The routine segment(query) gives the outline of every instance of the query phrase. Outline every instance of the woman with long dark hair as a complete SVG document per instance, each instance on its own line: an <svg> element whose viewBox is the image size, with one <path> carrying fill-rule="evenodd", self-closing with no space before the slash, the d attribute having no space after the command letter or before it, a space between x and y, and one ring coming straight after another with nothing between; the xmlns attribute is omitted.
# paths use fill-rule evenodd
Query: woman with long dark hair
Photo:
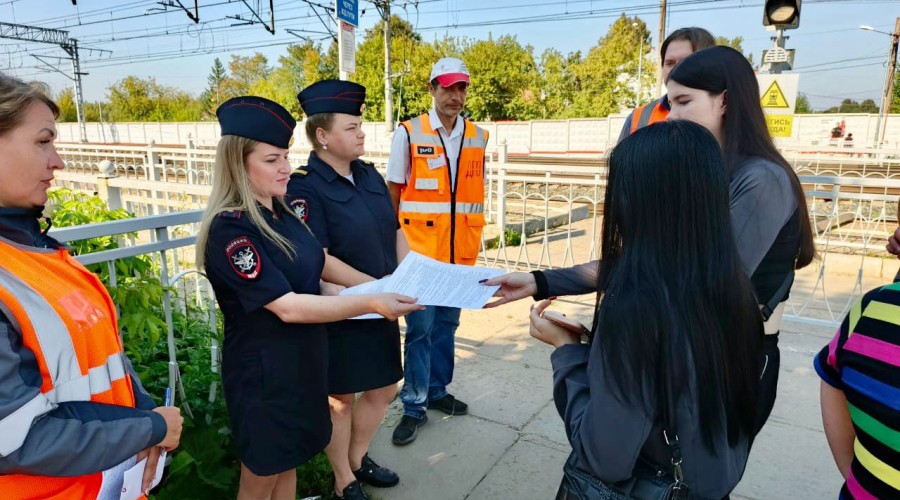
<svg viewBox="0 0 900 500"><path fill-rule="evenodd" d="M663 431L669 428L668 439L677 435L683 460L681 467L692 498L721 498L727 496L741 478L756 428L755 407L761 356L762 324L749 280L743 272L733 239L729 211L728 180L715 139L702 127L688 121L676 121L645 127L626 139L611 153L602 232L602 258L594 282L598 303L594 321L594 341L589 345L580 343L578 335L550 321L547 299L532 309L530 335L557 348L551 357L554 374L554 398L574 451L569 462L624 494L621 482L635 477L671 474L672 456ZM560 498L581 497L567 477L560 490ZM673 401L674 421L667 423L667 397Z"/></svg>
<svg viewBox="0 0 900 500"><path fill-rule="evenodd" d="M781 319L793 279L793 271L811 263L815 255L814 239L804 193L798 177L774 145L768 131L760 103L758 82L750 64L741 53L729 47L719 46L700 51L684 59L671 73L667 85L671 106L670 119L686 119L702 124L713 133L723 150L730 191L731 219L743 270L751 277L759 303L763 308L766 335L763 340L764 364L761 380L758 417L761 429L774 406L780 361L778 339Z"/></svg>
<svg viewBox="0 0 900 500"><path fill-rule="evenodd" d="M667 86L671 109L668 119L684 119L700 123L714 135L724 154L724 165L729 181L731 223L742 269L751 278L764 320L763 359L760 377L758 423L760 430L774 407L780 361L778 338L781 320L795 270L809 265L816 254L805 197L799 179L775 147L769 135L759 100L759 87L751 66L741 53L728 47L718 46L699 51L682 60L671 72ZM498 295L500 299L488 306L492 307L530 296L540 299L550 296L587 293L599 262L595 261L571 269L508 274L488 281L487 285L501 285Z"/></svg>

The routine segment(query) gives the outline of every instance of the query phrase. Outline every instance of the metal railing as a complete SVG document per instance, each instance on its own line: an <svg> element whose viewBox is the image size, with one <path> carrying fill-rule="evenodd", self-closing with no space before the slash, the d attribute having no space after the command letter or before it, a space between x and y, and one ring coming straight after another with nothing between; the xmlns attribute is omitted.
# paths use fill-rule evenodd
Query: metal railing
<svg viewBox="0 0 900 500"><path fill-rule="evenodd" d="M805 292L798 283L788 312L794 317L834 324L849 307L842 297L839 301L825 292L828 277L837 268L857 275L856 289L850 296L850 300L861 291L863 278L884 277L887 255L883 249L886 239L896 226L896 207L900 189L900 150L842 149L812 150L800 147L782 149L787 159L793 164L805 186L821 257L816 282ZM606 182L606 167L509 162L502 145L498 160L487 164L486 218L492 223L485 230L481 260L482 265L524 270L563 267L595 259L599 256L599 236ZM214 150L207 148L161 148L151 145L134 148L99 145L66 145L60 149L68 168L56 175L62 185L101 196L114 208L124 208L140 216L204 208L209 194ZM292 163L302 164L306 152L292 151ZM385 159L372 156L382 170Z"/></svg>
<svg viewBox="0 0 900 500"><path fill-rule="evenodd" d="M491 248L492 235L484 234L480 264L512 271L564 267L596 259L599 251L599 234L606 175L595 170L558 171L548 166L542 177L531 174L536 165L518 166L505 165L489 174L491 198L496 204L487 213L498 225L518 234L521 241L510 243L502 232L496 247ZM896 195L890 193L900 189L900 179L823 176L801 176L808 197L820 255L814 284L805 287L795 282L787 316L793 320L835 327L862 291L867 260L884 256L884 241L896 226ZM123 246L116 249L78 256L78 260L85 264L106 263L112 287L117 285L115 260L142 255L152 255L158 265L160 282L165 288L163 312L166 325L169 362L169 386L185 397L178 361L173 323L173 307L179 307L171 287L180 287L182 298L204 305L210 316L210 351L214 372L220 367L215 300L211 287L202 274L184 263L192 262L196 227L202 211L189 211L51 230L51 235L63 242L106 236L120 236ZM836 302L827 292L830 262L838 256L858 259L855 282L848 299ZM210 400L215 398L216 390L214 386L210 388Z"/></svg>
<svg viewBox="0 0 900 500"><path fill-rule="evenodd" d="M195 241L196 226L202 215L202 210L190 211L62 228L52 228L49 234L63 243L100 237L117 236L124 247L75 256L83 265L106 264L111 288L118 286L116 260L146 255L151 255L158 266L160 283L164 289L162 306L167 333L169 387L186 402L186 396L178 363L173 318L174 287L179 287L185 302L192 295L198 305L204 305L209 315L211 364L213 372L218 373L220 361L215 299L211 286L202 273L194 269L179 270L190 257ZM210 389L210 401L215 400L216 388L214 382Z"/></svg>

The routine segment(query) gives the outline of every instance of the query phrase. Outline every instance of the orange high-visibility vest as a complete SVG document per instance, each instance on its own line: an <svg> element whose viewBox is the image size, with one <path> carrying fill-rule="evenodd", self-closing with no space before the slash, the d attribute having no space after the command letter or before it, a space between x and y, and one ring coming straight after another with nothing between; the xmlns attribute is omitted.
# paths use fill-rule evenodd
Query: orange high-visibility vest
<svg viewBox="0 0 900 500"><path fill-rule="evenodd" d="M465 119L461 148L457 165L456 186L451 185L450 165L439 133L431 126L429 117L427 113L402 123L408 133L410 144L411 172L408 184L401 189L399 208L399 219L410 246L411 250L443 262L471 265L475 264L481 245L481 236L485 221L483 211L484 195L484 159L489 133Z"/></svg>
<svg viewBox="0 0 900 500"><path fill-rule="evenodd" d="M56 408L58 403L73 401L90 401L135 408L135 399L130 378L126 372L123 346L119 337L115 308L110 296L98 278L78 262L64 249L48 249L25 247L0 239L0 301L9 319L22 336L24 346L33 352L37 360L42 378L40 394L18 410L0 421L0 455L8 455L22 446L34 420ZM102 471L93 474L71 477L52 477L18 474L0 475L0 498L21 500L42 499L70 500L96 498L103 482Z"/></svg>
<svg viewBox="0 0 900 500"><path fill-rule="evenodd" d="M669 109L662 105L662 99L657 99L635 109L632 115L631 129L630 133L634 133L639 129L651 124L665 121L669 113Z"/></svg>

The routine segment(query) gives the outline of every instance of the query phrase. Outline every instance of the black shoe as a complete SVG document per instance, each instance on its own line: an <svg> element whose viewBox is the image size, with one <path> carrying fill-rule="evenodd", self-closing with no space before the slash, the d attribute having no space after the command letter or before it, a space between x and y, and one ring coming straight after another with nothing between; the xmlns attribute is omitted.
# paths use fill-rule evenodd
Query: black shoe
<svg viewBox="0 0 900 500"><path fill-rule="evenodd" d="M418 428L427 423L427 415L420 419L408 415L404 415L399 423L393 432L392 441L394 445L406 445L416 440Z"/></svg>
<svg viewBox="0 0 900 500"><path fill-rule="evenodd" d="M399 480L399 476L394 472L377 464L366 454L362 459L361 464L361 468L352 472L359 481L375 487L392 487L398 484Z"/></svg>
<svg viewBox="0 0 900 500"><path fill-rule="evenodd" d="M448 394L442 398L435 400L429 401L427 407L430 409L435 409L440 411L449 415L464 415L468 413L468 404L458 400L453 395Z"/></svg>
<svg viewBox="0 0 900 500"><path fill-rule="evenodd" d="M369 498L363 490L359 481L353 481L347 486L343 489L342 494L336 497L342 500L369 500Z"/></svg>

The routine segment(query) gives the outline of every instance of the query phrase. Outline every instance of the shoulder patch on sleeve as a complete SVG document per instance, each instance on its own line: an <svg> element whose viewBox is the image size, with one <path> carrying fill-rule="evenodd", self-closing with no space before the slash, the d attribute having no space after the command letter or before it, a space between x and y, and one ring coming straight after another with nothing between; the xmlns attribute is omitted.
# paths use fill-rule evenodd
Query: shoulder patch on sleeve
<svg viewBox="0 0 900 500"><path fill-rule="evenodd" d="M303 198L295 198L289 202L289 207L303 222L307 221L309 213L308 212L309 209L307 200Z"/></svg>
<svg viewBox="0 0 900 500"><path fill-rule="evenodd" d="M259 275L261 268L261 262L258 251L249 239L245 236L241 236L230 241L225 247L225 251L234 272L244 279L256 279Z"/></svg>
<svg viewBox="0 0 900 500"><path fill-rule="evenodd" d="M301 167L301 168L294 169L291 175L304 176L306 176L309 172L305 169Z"/></svg>
<svg viewBox="0 0 900 500"><path fill-rule="evenodd" d="M240 219L242 216L242 211L238 210L233 211L223 211L218 213L216 217L231 219Z"/></svg>

